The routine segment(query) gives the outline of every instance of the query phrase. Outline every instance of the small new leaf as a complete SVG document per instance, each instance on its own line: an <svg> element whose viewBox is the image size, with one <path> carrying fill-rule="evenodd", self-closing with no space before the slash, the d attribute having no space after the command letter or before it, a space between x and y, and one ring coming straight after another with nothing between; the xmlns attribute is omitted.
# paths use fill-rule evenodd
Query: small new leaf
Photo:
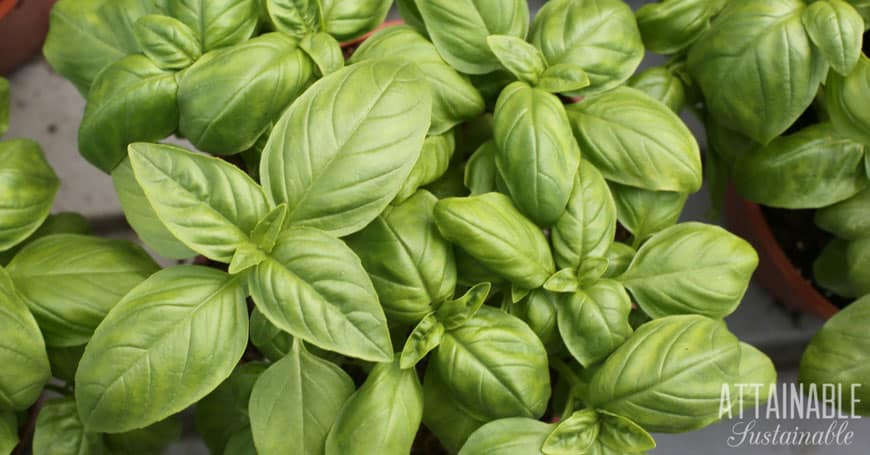
<svg viewBox="0 0 870 455"><path fill-rule="evenodd" d="M489 35L486 40L489 47L502 65L520 80L533 85L537 84L545 70L546 64L543 56L539 50L519 37L504 35Z"/></svg>
<svg viewBox="0 0 870 455"><path fill-rule="evenodd" d="M527 296L531 290L527 288L522 287L516 284L512 284L511 289L511 303L517 303Z"/></svg>
<svg viewBox="0 0 870 455"><path fill-rule="evenodd" d="M547 67L540 77L535 86L540 89L552 93L562 93L576 91L589 86L591 82L587 73L580 67L576 65L568 63L561 63Z"/></svg>
<svg viewBox="0 0 870 455"><path fill-rule="evenodd" d="M228 268L228 272L233 276L258 265L266 259L267 255L254 244L252 243L244 243L236 249Z"/></svg>
<svg viewBox="0 0 870 455"><path fill-rule="evenodd" d="M272 251L283 228L287 214L287 205L284 202L273 209L257 223L250 235L251 241L260 249L267 253Z"/></svg>
<svg viewBox="0 0 870 455"><path fill-rule="evenodd" d="M582 288L593 284L603 277L607 270L609 265L609 261L607 258L599 257L587 257L581 264L577 272L577 281Z"/></svg>
<svg viewBox="0 0 870 455"><path fill-rule="evenodd" d="M420 321L409 336L402 351L400 361L400 369L406 369L414 367L421 359L438 346L445 331L445 327L437 319L435 313L431 313Z"/></svg>
<svg viewBox="0 0 870 455"><path fill-rule="evenodd" d="M814 44L831 66L834 71L845 76L850 72L860 58L862 45L862 37L865 25L862 17L850 4L842 0L824 0L811 3L803 11L801 18L804 28Z"/></svg>
<svg viewBox="0 0 870 455"><path fill-rule="evenodd" d="M491 284L487 282L477 284L470 289L460 298L444 302L437 310L436 315L438 320L444 325L447 330L452 330L462 325L469 319L474 316L485 301L489 294L491 288Z"/></svg>
<svg viewBox="0 0 870 455"><path fill-rule="evenodd" d="M551 292L564 293L570 293L575 292L580 289L580 284L578 280L578 276L575 269L569 268L564 268L554 274L544 283L543 288Z"/></svg>
<svg viewBox="0 0 870 455"><path fill-rule="evenodd" d="M598 414L593 409L585 409L576 412L560 423L556 427L545 440L541 450L544 455L564 455L585 453L595 442L599 433L599 423Z"/></svg>
<svg viewBox="0 0 870 455"><path fill-rule="evenodd" d="M186 25L175 18L154 14L142 16L136 23L134 29L135 38L145 55L162 69L173 70L181 69L190 65L203 54L196 33Z"/></svg>
<svg viewBox="0 0 870 455"><path fill-rule="evenodd" d="M603 444L624 453L628 453L643 452L654 449L656 445L655 441L650 434L641 427L627 418L619 415L602 410L597 410L599 423L599 429L598 440Z"/></svg>

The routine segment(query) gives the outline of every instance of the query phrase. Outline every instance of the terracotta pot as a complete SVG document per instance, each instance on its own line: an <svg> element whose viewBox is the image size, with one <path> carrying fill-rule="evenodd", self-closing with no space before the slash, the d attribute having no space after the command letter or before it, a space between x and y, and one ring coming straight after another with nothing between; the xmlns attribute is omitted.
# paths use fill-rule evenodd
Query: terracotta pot
<svg viewBox="0 0 870 455"><path fill-rule="evenodd" d="M386 21L378 26L377 28L367 33L360 37L353 40L341 43L341 47L345 50L346 54L349 50L352 54L352 51L375 33L385 28L393 26L403 25L404 21L400 19L398 20L394 20Z"/></svg>
<svg viewBox="0 0 870 455"><path fill-rule="evenodd" d="M743 199L731 184L726 194L725 211L728 228L751 243L757 251L760 259L757 275L763 287L782 303L795 310L825 319L829 318L840 310L816 290L808 279L803 276L791 262L775 237L759 205Z"/></svg>
<svg viewBox="0 0 870 455"><path fill-rule="evenodd" d="M0 74L7 74L36 54L40 52L48 27L49 13L56 0L0 0Z"/></svg>

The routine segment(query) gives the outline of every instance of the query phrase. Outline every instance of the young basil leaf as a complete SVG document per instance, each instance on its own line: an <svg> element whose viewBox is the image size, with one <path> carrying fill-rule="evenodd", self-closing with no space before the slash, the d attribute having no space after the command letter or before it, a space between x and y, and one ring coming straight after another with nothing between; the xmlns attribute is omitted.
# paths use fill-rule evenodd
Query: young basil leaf
<svg viewBox="0 0 870 455"><path fill-rule="evenodd" d="M10 83L4 78L0 76L0 138L8 131L11 104L10 101Z"/></svg>
<svg viewBox="0 0 870 455"><path fill-rule="evenodd" d="M320 231L308 228L290 228L282 233L270 257L258 265L248 280L251 295L260 311L277 327L324 349L371 361L386 361L392 358L392 347L385 317L374 288L359 259L343 242Z"/></svg>
<svg viewBox="0 0 870 455"><path fill-rule="evenodd" d="M17 415L11 411L0 411L0 453L7 454L11 454L19 442Z"/></svg>
<svg viewBox="0 0 870 455"><path fill-rule="evenodd" d="M298 46L295 39L279 33L268 33L228 48L208 53L180 75L178 85L179 132L199 149L215 154L228 155L239 153L251 148L294 99L298 97L308 85L314 70L312 62Z"/></svg>
<svg viewBox="0 0 870 455"><path fill-rule="evenodd" d="M696 315L666 317L644 324L606 360L593 376L588 395L592 406L621 415L630 415L633 421L649 431L674 433L695 430L719 420L720 396L723 383L741 382L738 374L741 354L740 342L728 331L724 323Z"/></svg>
<svg viewBox="0 0 870 455"><path fill-rule="evenodd" d="M54 399L45 403L40 410L36 420L33 441L33 452L43 454L97 454L104 453L106 449L101 435L87 431L79 418L76 408L76 403L72 397Z"/></svg>
<svg viewBox="0 0 870 455"><path fill-rule="evenodd" d="M861 415L870 415L870 396L867 379L870 375L870 362L868 358L870 351L870 338L866 329L867 325L870 320L870 295L851 303L831 318L811 340L801 359L798 379L803 384L837 384L842 386L845 394L839 404L846 413L852 411ZM851 384L861 384L861 387L852 388ZM854 402L854 410L849 408Z"/></svg>
<svg viewBox="0 0 870 455"><path fill-rule="evenodd" d="M520 302L510 306L510 314L524 321L541 340L549 354L556 354L564 350L557 326L557 307L562 303L558 295L540 288L531 291L527 297Z"/></svg>
<svg viewBox="0 0 870 455"><path fill-rule="evenodd" d="M613 242L610 246L605 256L608 262L608 267L603 276L605 278L612 278L623 274L628 268L632 260L636 254L636 250L630 246L619 242Z"/></svg>
<svg viewBox="0 0 870 455"><path fill-rule="evenodd" d="M617 212L613 197L603 177L596 167L585 160L581 160L571 194L565 211L559 218L551 231L551 237L556 265L563 268L577 268L587 257L604 257L615 236Z"/></svg>
<svg viewBox="0 0 870 455"><path fill-rule="evenodd" d="M464 174L464 184L469 190L472 195L478 195L490 192L496 191L497 168L495 162L495 156L497 149L494 140L489 140L483 144L471 155L466 164Z"/></svg>
<svg viewBox="0 0 870 455"><path fill-rule="evenodd" d="M429 134L436 135L447 133L450 129L464 121L470 120L482 113L485 107L483 99L479 93L467 79L452 68L443 60L434 46L422 36L407 27L396 26L386 28L376 33L365 41L354 53L350 59L351 63L380 58L398 57L416 63L421 69L431 91L432 97L432 116Z"/></svg>
<svg viewBox="0 0 870 455"><path fill-rule="evenodd" d="M60 183L53 170L45 159L41 149L37 143L26 139L14 139L0 143L0 173L3 177L0 181L0 251L8 250L34 233L47 217Z"/></svg>
<svg viewBox="0 0 870 455"><path fill-rule="evenodd" d="M580 150L571 132L571 126L562 104L557 97L544 91L533 88L522 82L516 82L505 88L499 98L494 114L495 160L498 171L518 209L540 226L549 226L555 223L565 210L572 191L580 159Z"/></svg>
<svg viewBox="0 0 870 455"><path fill-rule="evenodd" d="M312 60L317 67L321 75L328 75L344 67L344 56L339 42L329 34L321 32L306 35L300 40L299 46Z"/></svg>
<svg viewBox="0 0 870 455"><path fill-rule="evenodd" d="M244 293L240 280L215 269L195 266L177 266L158 272L128 293L109 313L100 325L86 348L76 375L76 400L80 416L88 431L109 432L122 432L152 424L184 409L204 397L228 377L246 349L248 324Z"/></svg>
<svg viewBox="0 0 870 455"><path fill-rule="evenodd" d="M599 420L596 411L589 408L576 412L556 425L552 431L546 438L541 448L541 453L545 455L567 455L581 453L585 453L596 440L599 432Z"/></svg>
<svg viewBox="0 0 870 455"><path fill-rule="evenodd" d="M459 451L459 455L479 455L483 454L494 455L540 454L545 440L552 430L554 425L523 417L514 417L495 420L484 425L474 431Z"/></svg>
<svg viewBox="0 0 870 455"><path fill-rule="evenodd" d="M202 50L207 51L244 42L254 34L257 28L259 16L259 6L257 0L212 0L205 2L198 0L168 0L168 7L169 15L176 18L194 30L199 39Z"/></svg>
<svg viewBox="0 0 870 455"><path fill-rule="evenodd" d="M406 324L415 324L432 310L433 306L452 297L456 283L456 269L452 247L440 234L433 218L433 211L438 200L425 190L420 190L401 205L390 207L363 230L347 239L348 244L360 258L378 294L379 299L391 321Z"/></svg>
<svg viewBox="0 0 870 455"><path fill-rule="evenodd" d="M598 439L600 443L610 448L615 449L623 453L630 453L643 452L649 450L653 450L656 446L655 440L640 426L625 417L602 410L597 410L599 426Z"/></svg>
<svg viewBox="0 0 870 455"><path fill-rule="evenodd" d="M835 204L818 209L815 213L814 220L816 225L840 238L852 240L864 237L870 232L870 187L850 198Z"/></svg>
<svg viewBox="0 0 870 455"><path fill-rule="evenodd" d="M534 86L538 83L547 65L541 52L523 39L515 36L498 34L486 37L486 43L502 66L514 75L519 80Z"/></svg>
<svg viewBox="0 0 870 455"><path fill-rule="evenodd" d="M136 179L159 218L173 235L191 249L213 260L224 262L229 262L237 248L250 241L248 235L262 217L268 213L268 203L261 187L240 169L220 159L193 153L171 145L138 143L130 145L130 159Z"/></svg>
<svg viewBox="0 0 870 455"><path fill-rule="evenodd" d="M342 0L320 0L322 7L322 14L323 30L343 42L350 41L357 38L374 29L384 21L392 4L392 0L356 0L352 1Z"/></svg>
<svg viewBox="0 0 870 455"><path fill-rule="evenodd" d="M51 375L55 378L60 379L69 384L73 383L78 365L83 354L85 345L78 346L58 348L47 347L47 353L51 369Z"/></svg>
<svg viewBox="0 0 870 455"><path fill-rule="evenodd" d="M512 284L510 288L510 303L517 303L526 297L531 291L531 289L525 288L515 284Z"/></svg>
<svg viewBox="0 0 870 455"><path fill-rule="evenodd" d="M675 192L646 190L616 183L611 183L610 187L616 206L617 214L620 224L633 234L635 243L638 245L652 235L677 223L688 198L688 194Z"/></svg>
<svg viewBox="0 0 870 455"><path fill-rule="evenodd" d="M250 235L252 243L265 252L270 253L274 248L285 223L287 211L287 204L280 204L259 220Z"/></svg>
<svg viewBox="0 0 870 455"><path fill-rule="evenodd" d="M175 415L147 427L123 433L109 434L102 435L104 443L110 454L143 455L148 455L166 452L170 444L179 440L182 434L182 424L179 416Z"/></svg>
<svg viewBox="0 0 870 455"><path fill-rule="evenodd" d="M356 389L352 380L340 367L308 353L298 338L287 356L270 366L257 380L250 395L249 408L252 435L258 453L263 455L292 453L302 455L323 453L328 433L343 405Z"/></svg>
<svg viewBox="0 0 870 455"><path fill-rule="evenodd" d="M287 221L295 225L315 227L339 237L359 231L374 219L395 197L419 157L431 114L431 103L419 70L414 63L380 59L355 64L333 73L314 84L284 113L273 131L262 157L260 175L269 199L275 203L287 202L289 209Z"/></svg>
<svg viewBox="0 0 870 455"><path fill-rule="evenodd" d="M177 85L175 73L160 68L148 58L142 55L130 55L109 66L95 79L88 95L83 119L78 132L79 151L89 162L109 174L127 155L127 148L132 142L161 140L174 132L178 124L178 107L176 101Z"/></svg>
<svg viewBox="0 0 870 455"><path fill-rule="evenodd" d="M801 15L806 3L799 0L774 1L753 0L729 3L708 29L688 51L688 71L700 87L712 116L726 128L739 132L764 145L784 132L810 105L826 72L827 66L819 51L814 48L801 23Z"/></svg>
<svg viewBox="0 0 870 455"><path fill-rule="evenodd" d="M563 341L574 358L582 365L587 367L605 358L625 341L633 333L628 318L631 307L631 300L623 287L618 282L610 280L601 280L591 286L563 298L557 307L558 327Z"/></svg>
<svg viewBox="0 0 870 455"><path fill-rule="evenodd" d="M474 316L459 327L446 332L430 360L430 366L440 375L460 406L478 420L484 421L511 416L541 417L546 408L551 392L546 352L541 342L528 326L518 319L498 310L483 305Z"/></svg>
<svg viewBox="0 0 870 455"><path fill-rule="evenodd" d="M733 169L732 177L737 189L742 196L755 202L769 206L796 209L823 207L850 198L869 185L863 167L866 146L843 137L828 122L810 126L790 135L777 138L767 145L747 156Z"/></svg>
<svg viewBox="0 0 870 455"><path fill-rule="evenodd" d="M546 239L538 227L521 215L513 205L508 197L498 193L489 193L477 196L443 199L436 204L434 213L436 224L444 237L460 247L488 268L512 282L532 290L542 285L555 271L553 262Z"/></svg>
<svg viewBox="0 0 870 455"><path fill-rule="evenodd" d="M471 434L490 419L486 418L477 418L463 408L453 393L430 362L426 370L423 387L424 399L424 410L423 421L427 428L435 434L443 446L451 452L458 452Z"/></svg>
<svg viewBox="0 0 870 455"><path fill-rule="evenodd" d="M235 275L239 274L256 266L263 262L266 258L268 254L260 250L254 243L242 243L235 251L229 264L228 273Z"/></svg>
<svg viewBox="0 0 870 455"><path fill-rule="evenodd" d="M564 268L554 274L543 284L543 288L548 291L556 293L572 293L578 291L581 287L577 274L577 270L572 268Z"/></svg>
<svg viewBox="0 0 870 455"><path fill-rule="evenodd" d="M813 43L836 72L844 76L850 73L858 61L861 54L864 21L860 14L847 2L840 0L825 0L814 2L808 5L801 15L802 23Z"/></svg>
<svg viewBox="0 0 870 455"><path fill-rule="evenodd" d="M34 318L18 295L8 274L4 268L0 267L0 331L3 335L0 339L0 363L7 369L0 377L0 409L24 410L36 401L40 395L42 388L50 378L51 372L44 342L38 326Z"/></svg>
<svg viewBox="0 0 870 455"><path fill-rule="evenodd" d="M161 15L152 14L141 17L136 23L134 31L137 42L147 57L162 69L171 70L177 70L189 66L201 56L202 52L198 38L193 30L182 22L174 18Z"/></svg>
<svg viewBox="0 0 870 455"><path fill-rule="evenodd" d="M325 455L377 454L394 455L406 454L410 451L422 419L424 399L421 385L414 369L400 369L398 361L388 363L380 363L375 366L362 386L343 406L327 438Z"/></svg>
<svg viewBox="0 0 870 455"><path fill-rule="evenodd" d="M318 32L322 29L323 23L321 4L321 0L261 0L261 11L275 30L299 39L311 34Z"/></svg>
<svg viewBox="0 0 870 455"><path fill-rule="evenodd" d="M587 257L581 264L577 271L577 279L580 286L584 288L598 282L604 275L609 267L609 262L607 258L603 257Z"/></svg>
<svg viewBox="0 0 870 455"><path fill-rule="evenodd" d="M197 432L202 435L205 442L211 452L217 454L235 454L231 449L230 444L232 439L250 439L250 445L253 449L254 444L250 429L249 408L250 396L257 380L267 368L265 364L258 362L250 362L238 366L228 378L196 405L195 423ZM247 438L238 435L248 432Z"/></svg>
<svg viewBox="0 0 870 455"><path fill-rule="evenodd" d="M529 36L529 41L540 49L549 65L568 64L581 68L588 74L591 84L585 88L568 93L573 96L586 96L612 89L625 81L634 73L644 56L643 43L630 7L621 0L552 0L543 5L535 17Z"/></svg>
<svg viewBox="0 0 870 455"><path fill-rule="evenodd" d="M835 238L826 245L814 262L813 267L813 275L816 282L823 287L843 297L858 297L861 295L856 286L852 282L849 276L849 265L847 261L847 249L849 245L848 241Z"/></svg>
<svg viewBox="0 0 870 455"><path fill-rule="evenodd" d="M750 279L758 263L758 255L749 243L719 227L695 222L677 224L652 236L638 251L627 271L617 278L630 292L641 309L653 318L679 314L699 314L714 318L724 318L735 310L748 287Z"/></svg>
<svg viewBox="0 0 870 455"><path fill-rule="evenodd" d="M855 141L865 144L870 144L870 109L868 105L870 101L870 60L866 55L862 55L851 73L844 77L831 71L828 77L825 92L825 105L832 124L838 132Z"/></svg>
<svg viewBox="0 0 870 455"><path fill-rule="evenodd" d="M870 293L870 237L866 237L860 239L851 241L847 244L845 253L847 268L847 274L846 276L853 286L859 296Z"/></svg>
<svg viewBox="0 0 870 455"><path fill-rule="evenodd" d="M86 344L97 327L109 311L131 290L160 268L144 250L131 242L71 234L55 234L35 241L20 251L8 266L8 271L22 299L30 309L39 325L48 346L57 347L70 347Z"/></svg>
<svg viewBox="0 0 870 455"><path fill-rule="evenodd" d="M114 1L94 0L61 0L51 9L50 25L43 50L45 57L54 70L72 82L82 94L87 95L92 82L104 68L130 54L135 54L141 51L134 35L134 25L138 19L147 14L161 13L155 2L136 0L118 0Z"/></svg>
<svg viewBox="0 0 870 455"><path fill-rule="evenodd" d="M645 4L639 8L635 14L644 45L653 52L666 55L679 53L692 45L709 25L711 19L721 11L727 4L727 0L665 0L658 2Z"/></svg>
<svg viewBox="0 0 870 455"><path fill-rule="evenodd" d="M453 133L448 133L438 136L430 136L425 139L421 153L410 174L403 184L392 204L401 203L413 195L420 188L436 181L446 173L449 168L455 149L455 141Z"/></svg>
<svg viewBox="0 0 870 455"><path fill-rule="evenodd" d="M405 369L412 368L430 352L439 345L445 331L444 325L439 322L434 313L430 313L420 321L409 336L402 351L400 361L400 368Z"/></svg>
<svg viewBox="0 0 870 455"><path fill-rule="evenodd" d="M682 109L686 103L686 89L682 80L678 77L670 70L664 67L651 67L631 77L627 83L628 86L644 92L652 98L662 103L674 112L678 114Z"/></svg>
<svg viewBox="0 0 870 455"><path fill-rule="evenodd" d="M576 137L588 160L599 169L608 180L645 189L662 191L695 192L701 187L702 173L699 145L689 129L672 110L641 91L627 87L622 87L569 106L568 113Z"/></svg>
<svg viewBox="0 0 870 455"><path fill-rule="evenodd" d="M436 311L437 319L444 325L447 330L452 330L462 326L477 313L488 297L491 287L491 283L486 282L477 284L470 289L460 298L444 302Z"/></svg>
<svg viewBox="0 0 870 455"><path fill-rule="evenodd" d="M540 76L540 80L536 83L535 87L539 89L552 93L562 93L573 92L589 86L591 82L587 73L581 67L571 64L557 64L548 67Z"/></svg>
<svg viewBox="0 0 870 455"><path fill-rule="evenodd" d="M123 161L112 170L111 174L114 187L126 219L141 241L160 256L172 259L186 259L197 255L173 235L160 220L152 207L140 185L136 180L131 163L127 156Z"/></svg>

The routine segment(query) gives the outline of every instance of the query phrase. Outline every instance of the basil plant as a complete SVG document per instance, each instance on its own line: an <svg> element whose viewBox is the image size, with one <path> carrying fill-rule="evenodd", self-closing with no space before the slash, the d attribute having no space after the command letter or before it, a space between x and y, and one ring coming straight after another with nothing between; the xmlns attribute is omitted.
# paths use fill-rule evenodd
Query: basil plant
<svg viewBox="0 0 870 455"><path fill-rule="evenodd" d="M686 0L647 4L636 13L644 42L650 50L671 56L670 75L682 91L705 121L710 147L707 164L721 192L728 177L743 197L766 206L790 209L816 209L816 225L836 238L822 251L815 264L815 281L841 297L858 297L870 292L870 226L866 222L870 213L870 107L870 59L862 52L863 36L870 23L867 2L856 0L821 0L808 3L800 0L697 1Z"/></svg>
<svg viewBox="0 0 870 455"><path fill-rule="evenodd" d="M346 57L336 45L378 25L390 2L359 1L137 1L59 0L45 51L53 65L89 98L78 142L83 155L112 176L126 215L147 247L165 257L197 259L158 271L148 257L87 254L60 240L33 242L10 261L5 299L35 300L31 327L45 338L9 381L0 385L0 398L26 396L0 407L11 412L29 407L45 383L62 396L38 414L34 445L61 438L86 453L159 447L177 435L177 414L195 405L196 428L213 453L403 454L437 439L445 450L459 453L640 454L656 446L650 432L689 432L719 421L721 389L776 381L770 359L729 332L723 319L737 308L759 259L749 244L715 225L677 222L687 197L702 185L699 145L675 113L689 95L659 70L634 75L645 50L631 9L620 0L551 0L531 22L526 1L404 0L398 6L408 25L380 29ZM68 289L38 287L32 277L81 270ZM201 152L156 142L174 132ZM760 396L744 396L735 406L766 401L766 387ZM92 263L79 267L62 262L61 255ZM113 301L87 295L112 290ZM130 279L101 273L103 266Z"/></svg>

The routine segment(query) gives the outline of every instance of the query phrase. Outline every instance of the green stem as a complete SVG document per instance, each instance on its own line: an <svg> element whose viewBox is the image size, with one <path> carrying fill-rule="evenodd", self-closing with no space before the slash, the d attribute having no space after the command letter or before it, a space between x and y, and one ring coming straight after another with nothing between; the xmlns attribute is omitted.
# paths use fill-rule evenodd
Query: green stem
<svg viewBox="0 0 870 455"><path fill-rule="evenodd" d="M572 390L583 382L581 380L577 375L564 361L556 357L550 357L550 364L560 375L564 376L569 383L570 387Z"/></svg>
<svg viewBox="0 0 870 455"><path fill-rule="evenodd" d="M574 410L575 398L573 388L566 402L565 407L560 417L561 417L562 421L572 414Z"/></svg>

